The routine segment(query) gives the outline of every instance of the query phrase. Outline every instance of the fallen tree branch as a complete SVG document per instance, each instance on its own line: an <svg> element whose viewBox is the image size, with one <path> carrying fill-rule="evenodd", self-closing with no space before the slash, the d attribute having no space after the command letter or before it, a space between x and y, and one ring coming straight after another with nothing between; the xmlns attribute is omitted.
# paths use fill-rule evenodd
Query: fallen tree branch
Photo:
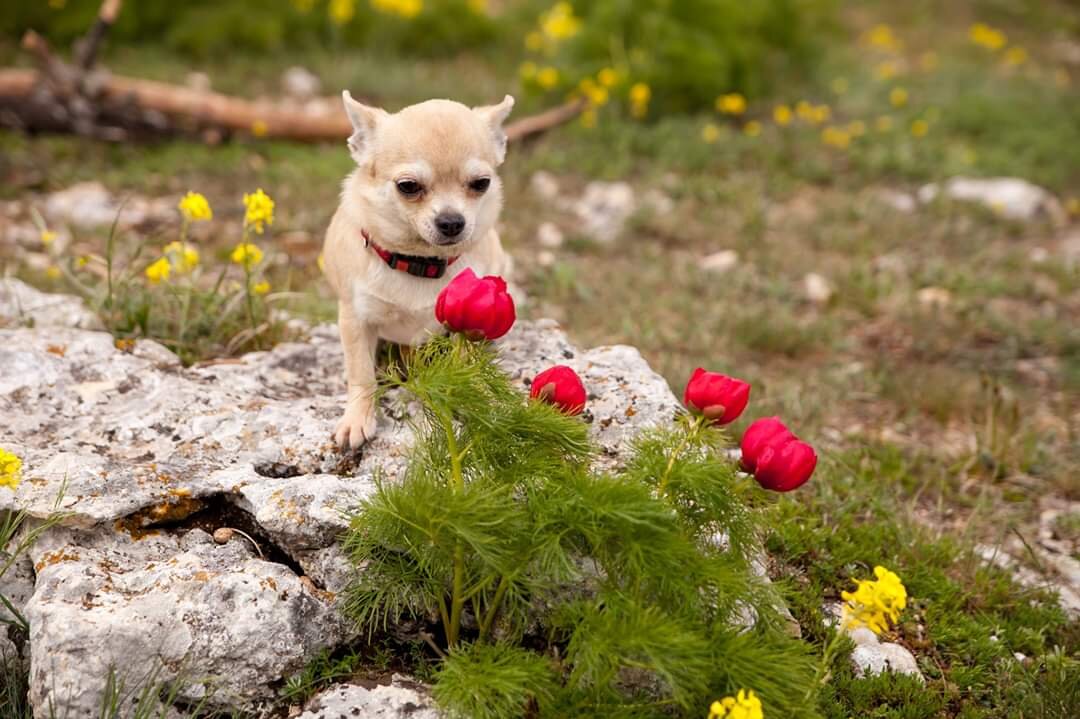
<svg viewBox="0 0 1080 719"><path fill-rule="evenodd" d="M110 141L181 136L195 136L214 143L236 134L308 142L345 140L353 130L335 101L314 104L318 111L265 100L254 101L152 80L113 75L101 69L92 69L101 41L119 11L120 0L105 0L93 29L81 43L76 64L68 64L53 54L44 38L30 30L24 35L22 46L33 58L39 70L0 69L0 126L31 132L68 132ZM515 141L560 125L576 117L585 108L584 100L576 100L509 124L506 129L508 140Z"/></svg>

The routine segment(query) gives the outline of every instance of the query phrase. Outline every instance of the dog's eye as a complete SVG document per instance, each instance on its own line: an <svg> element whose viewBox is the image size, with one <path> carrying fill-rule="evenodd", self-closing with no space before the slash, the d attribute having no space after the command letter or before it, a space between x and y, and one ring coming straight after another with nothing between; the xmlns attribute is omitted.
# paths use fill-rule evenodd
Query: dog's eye
<svg viewBox="0 0 1080 719"><path fill-rule="evenodd" d="M423 188L417 181L408 179L397 181L396 186L398 191L403 195L411 197L415 196L422 192Z"/></svg>
<svg viewBox="0 0 1080 719"><path fill-rule="evenodd" d="M472 191L479 193L485 192L490 187L490 178L484 177L472 180L467 184Z"/></svg>

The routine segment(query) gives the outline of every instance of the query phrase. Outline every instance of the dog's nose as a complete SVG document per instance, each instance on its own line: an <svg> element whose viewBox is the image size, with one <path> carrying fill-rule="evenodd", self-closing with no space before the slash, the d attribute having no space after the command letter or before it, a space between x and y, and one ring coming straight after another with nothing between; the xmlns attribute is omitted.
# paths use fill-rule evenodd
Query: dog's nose
<svg viewBox="0 0 1080 719"><path fill-rule="evenodd" d="M463 215L457 212L441 212L436 217L434 221L435 225L441 234L447 237L456 237L462 232L466 225L466 221Z"/></svg>

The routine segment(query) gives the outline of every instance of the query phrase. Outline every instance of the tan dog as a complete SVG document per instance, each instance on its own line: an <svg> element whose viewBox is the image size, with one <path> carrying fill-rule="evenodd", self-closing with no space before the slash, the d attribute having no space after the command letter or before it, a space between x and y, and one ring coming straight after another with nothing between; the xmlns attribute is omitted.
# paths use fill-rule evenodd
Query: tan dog
<svg viewBox="0 0 1080 719"><path fill-rule="evenodd" d="M376 390L375 353L379 338L412 346L440 330L433 311L438 294L454 276L470 266L477 274L507 275L512 267L494 229L502 204L501 183L495 171L505 157L506 139L502 126L515 101L509 95L498 105L472 108L447 100L432 100L408 107L394 114L356 102L346 90L342 98L354 131L347 144L358 167L345 179L341 202L327 230L324 248L324 271L339 300L339 323L345 358L348 391L346 409L335 431L335 439L343 448L358 447L376 434L375 394Z"/></svg>

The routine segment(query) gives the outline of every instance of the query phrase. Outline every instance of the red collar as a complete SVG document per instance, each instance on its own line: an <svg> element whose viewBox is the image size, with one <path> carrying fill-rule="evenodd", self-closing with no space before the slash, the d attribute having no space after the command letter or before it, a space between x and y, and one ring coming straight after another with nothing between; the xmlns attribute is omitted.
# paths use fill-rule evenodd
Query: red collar
<svg viewBox="0 0 1080 719"><path fill-rule="evenodd" d="M365 241L365 246L370 247L390 268L420 277L435 279L442 277L448 267L458 260L460 256L455 256L447 258L437 257L412 256L388 251L372 241L367 231L362 228L361 233Z"/></svg>

